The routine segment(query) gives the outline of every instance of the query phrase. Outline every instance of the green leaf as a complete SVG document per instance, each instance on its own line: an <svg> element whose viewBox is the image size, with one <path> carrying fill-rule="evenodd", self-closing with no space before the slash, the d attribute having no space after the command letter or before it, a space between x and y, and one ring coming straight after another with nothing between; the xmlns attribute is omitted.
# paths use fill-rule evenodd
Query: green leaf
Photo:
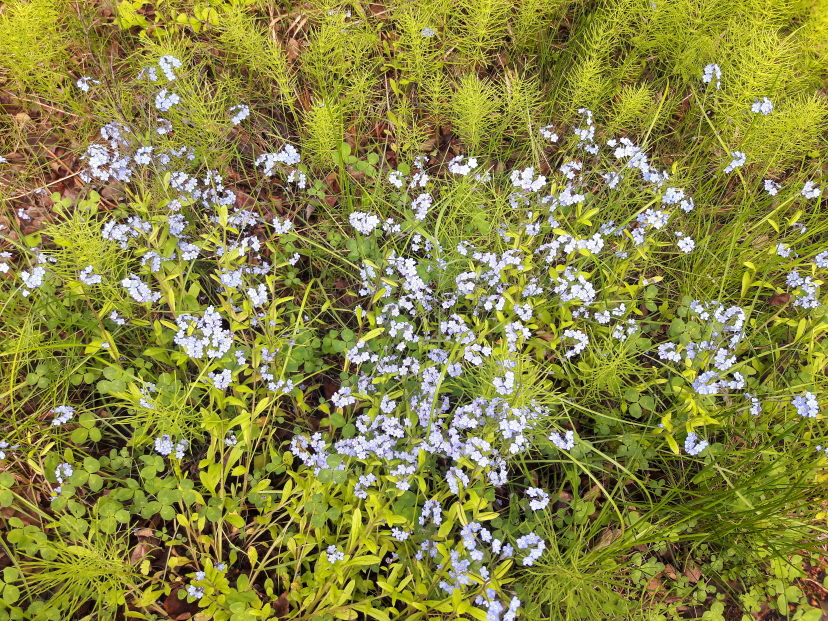
<svg viewBox="0 0 828 621"><path fill-rule="evenodd" d="M247 591L249 588L249 576L246 574L240 574L237 578L237 590L241 592L242 591Z"/></svg>
<svg viewBox="0 0 828 621"><path fill-rule="evenodd" d="M321 469L318 475L318 479L320 483L326 484L331 482L333 472L329 469Z"/></svg>
<svg viewBox="0 0 828 621"><path fill-rule="evenodd" d="M14 497L13 493L8 489L0 490L0 507L8 507L13 503Z"/></svg>
<svg viewBox="0 0 828 621"><path fill-rule="evenodd" d="M224 518L226 522L235 527L240 529L245 526L245 521L239 514L235 513L229 513Z"/></svg>
<svg viewBox="0 0 828 621"><path fill-rule="evenodd" d="M804 613L800 619L800 621L820 621L823 613L822 609L818 608L812 608Z"/></svg>
<svg viewBox="0 0 828 621"><path fill-rule="evenodd" d="M15 603L19 598L20 594L19 589L15 586L7 583L3 590L3 599L6 603L11 604Z"/></svg>
<svg viewBox="0 0 828 621"><path fill-rule="evenodd" d="M357 566L364 566L376 564L380 562L380 558L375 555L365 555L350 560L344 563L342 567Z"/></svg>
<svg viewBox="0 0 828 621"><path fill-rule="evenodd" d="M15 484L15 480L12 474L8 472L2 472L0 475L0 487L10 488Z"/></svg>
<svg viewBox="0 0 828 621"><path fill-rule="evenodd" d="M96 474L90 474L88 481L88 488L93 492L101 491L99 490L103 487L104 479L100 475Z"/></svg>
<svg viewBox="0 0 828 621"><path fill-rule="evenodd" d="M84 460L84 468L87 472L91 474L95 473L99 471L101 465L99 460L92 457L85 457Z"/></svg>
<svg viewBox="0 0 828 621"><path fill-rule="evenodd" d="M73 475L68 479L71 484L75 486L80 486L85 485L88 479L89 475L85 470L75 470Z"/></svg>
<svg viewBox="0 0 828 621"><path fill-rule="evenodd" d="M85 443L87 439L89 434L88 430L82 427L77 427L72 433L70 437L72 442L79 445Z"/></svg>
<svg viewBox="0 0 828 621"><path fill-rule="evenodd" d="M356 610L358 610L380 621L390 621L390 618L385 612L372 607L370 604L362 604L353 607Z"/></svg>
<svg viewBox="0 0 828 621"><path fill-rule="evenodd" d="M625 400L631 403L635 403L639 401L639 392L632 388L630 388L625 391L624 396Z"/></svg>
<svg viewBox="0 0 828 621"><path fill-rule="evenodd" d="M114 517L107 517L99 520L98 524L98 528L104 533L110 534L115 533L118 527L117 522Z"/></svg>

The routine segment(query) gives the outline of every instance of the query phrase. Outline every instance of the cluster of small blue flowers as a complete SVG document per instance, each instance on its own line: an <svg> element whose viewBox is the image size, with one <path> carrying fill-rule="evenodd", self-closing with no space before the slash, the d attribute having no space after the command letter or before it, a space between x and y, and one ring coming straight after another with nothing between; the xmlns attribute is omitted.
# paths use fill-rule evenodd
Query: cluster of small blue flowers
<svg viewBox="0 0 828 621"><path fill-rule="evenodd" d="M61 492L63 483L74 474L74 470L71 464L64 462L56 466L54 473L55 478L58 484L52 491L53 494L52 499L53 501Z"/></svg>
<svg viewBox="0 0 828 621"><path fill-rule="evenodd" d="M232 106L229 110L231 117L231 121L234 125L238 125L245 119L250 115L250 108L245 104L240 104Z"/></svg>
<svg viewBox="0 0 828 621"><path fill-rule="evenodd" d="M335 545L329 545L326 551L327 556L328 560L331 564L335 564L336 562L344 560L344 552L340 551Z"/></svg>
<svg viewBox="0 0 828 621"><path fill-rule="evenodd" d="M380 219L374 214L366 212L355 211L350 214L349 219L352 227L363 235L369 235L376 227L380 225Z"/></svg>
<svg viewBox="0 0 828 621"><path fill-rule="evenodd" d="M730 154L732 158L731 162L724 168L723 172L729 174L734 170L741 167L745 164L746 160L746 154L740 151L735 151Z"/></svg>
<svg viewBox="0 0 828 621"><path fill-rule="evenodd" d="M819 307L820 303L817 297L819 286L811 276L801 276L798 271L794 270L787 275L786 279L786 283L788 287L795 290L792 304L806 309L813 309Z"/></svg>
<svg viewBox="0 0 828 621"><path fill-rule="evenodd" d="M123 279L121 283L124 288L126 288L131 297L137 302L141 303L158 302L161 298L161 293L152 291L149 286L145 283L136 275L130 274L128 278Z"/></svg>
<svg viewBox="0 0 828 621"><path fill-rule="evenodd" d="M46 274L46 270L41 266L36 266L30 271L21 271L20 275L23 282L24 289L22 291L22 296L27 297L31 292L31 290L38 288L43 284L43 279Z"/></svg>
<svg viewBox="0 0 828 621"><path fill-rule="evenodd" d="M558 432L552 433L548 438L556 447L563 451L571 451L575 445L575 439L573 430L568 430L562 435Z"/></svg>
<svg viewBox="0 0 828 621"><path fill-rule="evenodd" d="M722 73L718 64L712 63L705 66L703 71L702 82L710 84L715 77L717 90L721 88L721 81Z"/></svg>
<svg viewBox="0 0 828 621"><path fill-rule="evenodd" d="M165 434L155 439L154 446L155 450L161 455L166 457L174 454L175 459L183 459L188 444L187 440L183 438L174 443L172 439L168 434Z"/></svg>
<svg viewBox="0 0 828 621"><path fill-rule="evenodd" d="M458 155L449 161L448 168L449 172L463 176L470 174L472 170L476 169L478 166L478 162L476 158L469 158L467 162L463 165L464 155Z"/></svg>
<svg viewBox="0 0 828 621"><path fill-rule="evenodd" d="M752 113L767 115L771 113L773 109L773 105L770 99L763 97L761 101L757 100L752 104L751 109Z"/></svg>
<svg viewBox="0 0 828 621"><path fill-rule="evenodd" d="M698 455L708 447L708 441L704 440L699 441L696 432L690 432L687 436L684 447L687 454L694 456Z"/></svg>
<svg viewBox="0 0 828 621"><path fill-rule="evenodd" d="M545 509L550 502L550 498L547 492L539 488L527 488L526 493L527 497L531 498L529 505L532 510L537 511Z"/></svg>
<svg viewBox="0 0 828 621"><path fill-rule="evenodd" d="M804 186L801 192L802 196L809 199L818 198L821 193L821 189L817 187L813 181L807 181Z"/></svg>
<svg viewBox="0 0 828 621"><path fill-rule="evenodd" d="M91 285L98 284L102 281L102 275L94 273L94 266L90 265L85 268L79 273L79 280L83 283L87 285Z"/></svg>
<svg viewBox="0 0 828 621"><path fill-rule="evenodd" d="M48 273L43 265L49 262L54 263L58 261L53 257L49 256L35 247L29 248L34 256L35 265L30 270L24 270L19 273L23 284L21 292L22 297L27 297L36 289L42 286L45 278ZM1 263L0 264L0 272L6 273L9 270L5 260L11 257L11 253L5 252L0 254Z"/></svg>
<svg viewBox="0 0 828 621"><path fill-rule="evenodd" d="M170 92L165 88L156 95L155 102L155 106L159 111L164 112L168 111L175 105L179 104L181 100L178 94Z"/></svg>
<svg viewBox="0 0 828 621"><path fill-rule="evenodd" d="M175 74L174 69L182 67L182 62L176 57L169 55L165 55L159 58L158 64L168 81L170 82L174 81L177 77ZM156 77L152 79L155 81Z"/></svg>
<svg viewBox="0 0 828 621"><path fill-rule="evenodd" d="M7 440L2 440L0 443L0 460L6 460L6 451L13 450L19 448L19 445L11 445Z"/></svg>
<svg viewBox="0 0 828 621"><path fill-rule="evenodd" d="M232 382L232 373L230 369L225 369L220 372L210 372L207 374L216 389L223 391L227 390Z"/></svg>
<svg viewBox="0 0 828 621"><path fill-rule="evenodd" d="M66 423L74 417L75 411L73 407L66 405L56 406L52 411L55 416L52 422L52 426L60 426Z"/></svg>
<svg viewBox="0 0 828 621"><path fill-rule="evenodd" d="M818 401L815 395L809 392L804 392L804 393L793 398L792 403L799 415L808 418L816 418L820 410Z"/></svg>
<svg viewBox="0 0 828 621"><path fill-rule="evenodd" d="M101 82L92 78L89 76L83 76L77 80L76 85L81 91L85 92L89 92L91 85L100 84Z"/></svg>
<svg viewBox="0 0 828 621"><path fill-rule="evenodd" d="M301 157L297 149L292 144L286 144L280 152L276 153L266 153L259 156L255 161L255 166L263 166L263 174L266 176L271 176L275 173L277 164L280 163L289 166L294 166L300 163Z"/></svg>
<svg viewBox="0 0 828 621"><path fill-rule="evenodd" d="M669 342L661 343L657 349L657 355L661 360L677 364L683 369L692 369L697 375L690 385L695 393L702 396L714 396L745 389L746 381L742 373L732 369L737 365L738 355L738 348L744 336L744 326L747 318L744 310L738 306L726 307L718 301L707 302L693 301L689 307L690 312L698 317L703 327L703 338L698 341L690 341L684 344ZM685 447L687 454L698 455L707 445L707 441L697 442L696 433L689 435ZM761 413L761 403L755 394L744 392L743 396L750 404L750 410L754 415Z"/></svg>
<svg viewBox="0 0 828 621"><path fill-rule="evenodd" d="M186 591L188 596L198 600L202 598L205 590L204 586L197 586L193 583L203 581L206 579L206 572L202 571L196 571L191 584L187 586Z"/></svg>
<svg viewBox="0 0 828 621"><path fill-rule="evenodd" d="M176 323L179 329L174 338L174 342L184 348L188 356L195 359L201 359L205 357L216 358L223 356L231 348L233 341L233 332L223 329L221 316L212 306L208 306L202 317L198 318L188 313L183 313L176 318Z"/></svg>

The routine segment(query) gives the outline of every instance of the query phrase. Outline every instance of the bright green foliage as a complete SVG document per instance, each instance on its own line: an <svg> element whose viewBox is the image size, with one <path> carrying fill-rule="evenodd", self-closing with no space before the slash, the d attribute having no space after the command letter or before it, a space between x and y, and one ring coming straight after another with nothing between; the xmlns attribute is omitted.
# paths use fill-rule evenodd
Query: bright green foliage
<svg viewBox="0 0 828 621"><path fill-rule="evenodd" d="M284 47L257 24L240 8L223 13L218 26L219 33L217 41L232 63L236 63L245 71L248 88L267 97L275 93L285 106L292 107L295 96L295 80L288 63Z"/></svg>
<svg viewBox="0 0 828 621"><path fill-rule="evenodd" d="M464 74L458 83L452 99L452 120L457 132L468 146L471 152L478 152L484 148L484 144L488 143L497 121L495 114L500 105L500 97L494 84L489 79L482 79L472 73Z"/></svg>
<svg viewBox="0 0 828 621"><path fill-rule="evenodd" d="M597 0L458 0L344 4L239 0L114 2L111 15L93 3L16 0L0 8L0 81L15 114L0 118L1 250L13 253L0 277L0 548L11 564L0 573L0 619L163 618L174 599L202 621L487 619L471 593L485 582L478 564L463 594L439 586L454 581L451 553L467 554L459 532L474 520L504 542L537 532L547 547L532 565L520 563L527 553L487 559L491 586L505 609L515 596L526 620L683 620L691 609L705 619L749 618L765 606L792 620L817 621L800 578L825 530L819 501L825 492L824 422L828 321L824 306L811 310L794 304L804 291L785 283L792 270L811 278L823 303L826 273L814 259L826 249L824 156L828 116L823 82L828 66L827 0ZM507 360L517 382L508 407L542 410L527 446L512 453L497 424L481 425L479 439L509 456L508 482L495 486L470 454L456 460L474 480L453 493L445 476L453 461L417 449L408 488L374 461L334 453L331 443L361 437L356 418L390 410L416 429L419 376L375 375L356 406L336 407L335 390L359 387L358 346L422 361L441 338L464 373L439 372L433 410L499 398ZM720 339L691 303L717 300L745 311L744 335L733 355L745 386L706 394L694 387L714 352L667 362L658 348ZM521 253L500 280L411 320L420 341L393 336L389 301L419 280L447 297L467 274L487 271L462 242L482 253ZM128 181L74 183L89 159L77 159L111 121L127 126L131 145L153 145L153 157L189 146L194 156L134 168ZM186 315L202 317L209 305L234 337L222 356L189 356L180 342L196 330L178 325ZM621 309L611 323L586 318L551 289L568 267L591 284L603 309ZM606 141L628 136L670 180L647 186ZM490 351L473 367L460 353L460 337L445 340L440 323L460 316ZM220 207L182 196L172 176L184 170L206 187L237 192ZM581 248L547 257L540 241L566 237L586 241L605 224L603 250ZM329 454L318 466L302 464L290 440L318 433ZM541 193L516 196L510 173L530 166L547 180ZM301 153L301 163L265 172L257 159L290 143ZM173 82L136 77L166 55L183 61ZM587 154L573 130L586 127L584 107L593 112L599 155ZM122 283L132 273L160 296L157 302L136 302ZM101 235L104 223L125 223L139 217L125 246ZM791 400L808 391L821 403L816 419L797 414ZM546 282L546 299L515 309L533 277ZM420 510L428 497L440 500L442 524L419 525ZM696 201L690 212L664 202L666 187L681 188ZM24 296L23 271L44 266L44 282ZM647 209L672 210L669 227L645 225ZM162 114L153 99L165 86L182 100ZM156 449L165 435L187 443L182 458ZM467 176L446 170L457 154L478 159ZM582 330L590 346L571 356L568 329ZM700 79L710 62L722 68L721 89ZM583 201L550 205L572 181ZM532 511L528 487L549 493L549 506ZM518 322L529 332L511 352L507 328ZM683 445L691 431L710 444L695 456ZM435 543L435 560L414 558L422 537ZM356 211L378 218L367 234L352 223ZM358 496L355 477L367 472L380 478ZM76 408L69 423L53 424L60 404ZM733 151L745 152L746 165L724 174ZM412 202L423 193L435 200L420 218ZM249 105L251 116L234 125L231 106ZM401 277L396 258L415 259L418 269ZM561 449L550 434L575 433L572 448ZM91 264L102 282L86 285L79 274ZM75 85L82 74L101 80L86 93ZM750 110L763 96L774 104L768 116ZM806 180L823 189L820 199L800 194ZM691 253L680 251L677 232L696 241ZM568 178L559 168L574 161L585 166ZM36 226L18 214L43 207ZM765 178L780 182L777 196L764 191ZM268 302L254 304L255 286L263 286ZM66 463L74 470L60 483L56 469ZM170 229L178 217L186 220L183 236ZM601 174L622 173L616 189ZM421 164L429 180L412 184ZM160 116L174 129L159 135ZM329 545L344 556L331 562ZM227 388L214 378L228 371Z"/></svg>
<svg viewBox="0 0 828 621"><path fill-rule="evenodd" d="M66 77L61 70L70 60L66 45L69 39L65 22L73 18L67 1L37 0L15 0L5 4L0 15L0 68L6 71L17 88L33 89L50 97L59 97L59 90Z"/></svg>

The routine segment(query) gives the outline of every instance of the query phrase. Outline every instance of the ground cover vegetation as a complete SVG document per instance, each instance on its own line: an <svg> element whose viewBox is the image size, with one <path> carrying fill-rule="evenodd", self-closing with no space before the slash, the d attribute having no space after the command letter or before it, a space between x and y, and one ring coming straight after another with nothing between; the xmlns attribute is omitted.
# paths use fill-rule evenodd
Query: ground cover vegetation
<svg viewBox="0 0 828 621"><path fill-rule="evenodd" d="M826 609L824 491L828 445L824 412L827 320L822 287L828 266L826 172L828 4L823 0L421 0L369 4L251 0L78 2L71 0L12 0L0 10L0 619L399 620L820 619Z"/></svg>

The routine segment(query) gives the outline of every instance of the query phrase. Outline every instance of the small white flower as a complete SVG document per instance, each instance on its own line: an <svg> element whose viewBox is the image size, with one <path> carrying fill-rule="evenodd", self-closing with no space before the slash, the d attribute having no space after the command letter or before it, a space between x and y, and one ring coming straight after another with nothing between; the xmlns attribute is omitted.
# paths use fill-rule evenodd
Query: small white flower
<svg viewBox="0 0 828 621"><path fill-rule="evenodd" d="M268 297L268 291L266 286L264 283L260 283L257 288L251 288L247 290L247 294L254 308L262 306L267 303Z"/></svg>
<svg viewBox="0 0 828 621"><path fill-rule="evenodd" d="M354 211L349 216L349 220L354 229L364 235L370 234L380 223L379 217L369 212Z"/></svg>
<svg viewBox="0 0 828 621"><path fill-rule="evenodd" d="M327 557L331 564L344 560L344 552L340 551L335 545L329 545L326 551Z"/></svg>
<svg viewBox="0 0 828 621"><path fill-rule="evenodd" d="M558 134L552 131L554 125L546 125L548 126L541 127L539 131L542 136L548 140L552 142L558 142L559 138Z"/></svg>
<svg viewBox="0 0 828 621"><path fill-rule="evenodd" d="M804 186L801 192L801 195L806 198L811 199L819 197L821 193L821 189L817 187L813 181L807 181Z"/></svg>
<svg viewBox="0 0 828 621"><path fill-rule="evenodd" d="M158 64L168 81L172 81L176 79L176 76L172 68L179 68L182 66L182 62L176 57L169 55L165 55L160 58ZM157 77L151 77L154 82ZM154 76L154 70L152 75Z"/></svg>
<svg viewBox="0 0 828 621"><path fill-rule="evenodd" d="M52 422L52 426L60 426L66 423L74 417L75 411L73 407L66 405L56 406L52 411L55 416Z"/></svg>
<svg viewBox="0 0 828 621"><path fill-rule="evenodd" d="M792 250L787 244L779 242L776 247L776 251L777 255L783 258L790 258Z"/></svg>
<svg viewBox="0 0 828 621"><path fill-rule="evenodd" d="M91 84L100 84L100 81L94 79L88 76L84 76L77 80L76 84L79 89L84 92L89 92Z"/></svg>
<svg viewBox="0 0 828 621"><path fill-rule="evenodd" d="M746 157L745 153L739 151L735 151L731 153L732 161L728 165L722 172L729 173L738 168L744 165L746 161Z"/></svg>
<svg viewBox="0 0 828 621"><path fill-rule="evenodd" d="M530 502L530 508L535 511L543 510L550 503L550 498L547 492L539 488L527 488L526 493L527 497L532 498Z"/></svg>
<svg viewBox="0 0 828 621"><path fill-rule="evenodd" d="M773 109L773 105L770 99L763 97L761 101L757 100L752 104L751 108L752 112L756 113L760 113L764 115L770 114Z"/></svg>
<svg viewBox="0 0 828 621"><path fill-rule="evenodd" d="M238 125L245 119L249 116L250 112L250 108L245 104L239 104L230 107L229 111L231 114L231 121L234 125Z"/></svg>
<svg viewBox="0 0 828 621"><path fill-rule="evenodd" d="M689 253L693 251L695 247L695 242L690 236L684 236L678 240L677 245L681 251L685 253Z"/></svg>
<svg viewBox="0 0 828 621"><path fill-rule="evenodd" d="M180 97L174 93L168 93L167 89L165 88L158 93L155 99L155 106L160 111L165 112L171 109L171 107L180 103Z"/></svg>
<svg viewBox="0 0 828 621"><path fill-rule="evenodd" d="M91 285L98 284L102 281L102 276L99 274L94 274L94 267L91 265L89 265L80 272L79 276L79 280L83 283L87 285Z"/></svg>
<svg viewBox="0 0 828 621"><path fill-rule="evenodd" d="M722 73L720 67L716 63L712 63L705 66L703 72L702 81L705 83L711 83L715 76L717 91L721 86L721 79Z"/></svg>

